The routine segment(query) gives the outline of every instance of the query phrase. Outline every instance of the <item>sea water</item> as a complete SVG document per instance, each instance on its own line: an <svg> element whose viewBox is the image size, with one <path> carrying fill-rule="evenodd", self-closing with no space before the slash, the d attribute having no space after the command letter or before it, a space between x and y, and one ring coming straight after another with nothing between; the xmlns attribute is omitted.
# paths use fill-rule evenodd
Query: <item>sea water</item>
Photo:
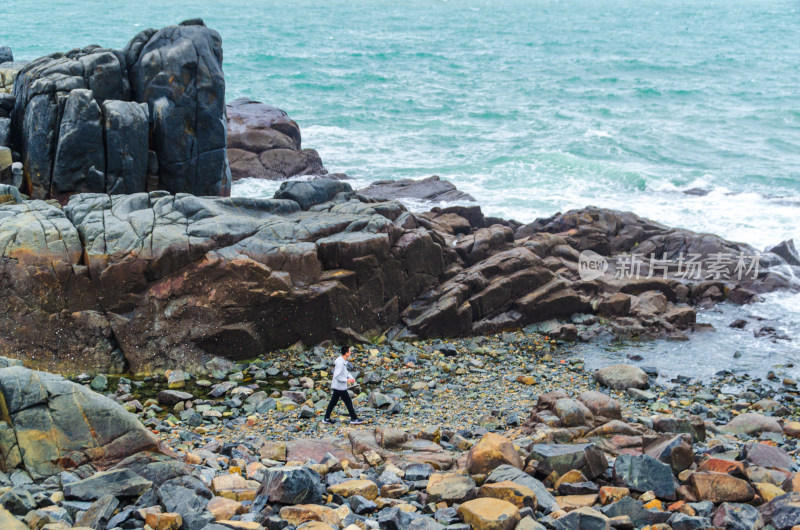
<svg viewBox="0 0 800 530"><path fill-rule="evenodd" d="M245 96L285 109L301 126L304 147L317 148L330 172L346 172L358 186L377 179L415 178L438 174L476 197L486 214L524 221L587 205L629 210L663 223L719 235L764 249L790 237L800 242L800 19L797 2L784 0L633 1L477 0L341 1L181 1L4 0L0 21L0 44L11 45L18 60L90 44L121 48L137 31L200 16L222 35L228 99ZM699 320L713 323L719 331L682 343L651 343L609 348L593 362L610 362L635 351L666 372L708 376L722 367L762 374L775 365L792 376L800 371L785 365L800 360L800 297L778 293L753 306L701 312ZM737 316L764 318L793 341L756 339L751 330L731 330L726 325ZM278 183L245 179L234 184L234 195L271 196Z"/></svg>

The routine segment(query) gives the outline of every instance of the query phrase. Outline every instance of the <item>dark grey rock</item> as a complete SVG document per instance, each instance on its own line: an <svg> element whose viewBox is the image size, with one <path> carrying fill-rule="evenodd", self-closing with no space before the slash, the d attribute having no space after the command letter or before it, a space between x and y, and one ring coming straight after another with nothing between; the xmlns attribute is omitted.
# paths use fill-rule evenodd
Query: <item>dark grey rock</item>
<svg viewBox="0 0 800 530"><path fill-rule="evenodd" d="M265 494L269 496L270 501L285 504L321 504L322 500L320 489L322 481L318 473L306 467L290 466L267 468L259 494Z"/></svg>
<svg viewBox="0 0 800 530"><path fill-rule="evenodd" d="M532 447L530 457L538 462L537 470L544 475L549 475L553 470L561 475L572 469L581 470L587 478L592 479L604 473L608 467L608 463L603 452L598 447L591 443L586 444L537 444Z"/></svg>
<svg viewBox="0 0 800 530"><path fill-rule="evenodd" d="M631 455L623 454L617 457L613 468L614 482L639 492L653 491L659 499L674 500L677 485L672 473L670 466L663 463L648 455Z"/></svg>
<svg viewBox="0 0 800 530"><path fill-rule="evenodd" d="M275 199L287 199L298 203L302 210L307 210L313 206L327 202L334 198L335 195L342 192L352 192L352 188L348 183L336 180L328 179L319 179L311 181L290 181L282 183L279 189L274 196Z"/></svg>
<svg viewBox="0 0 800 530"><path fill-rule="evenodd" d="M787 530L800 523L800 492L792 492L772 499L759 507L758 510L765 524L770 524L778 530Z"/></svg>
<svg viewBox="0 0 800 530"><path fill-rule="evenodd" d="M12 49L8 46L0 46L0 64L7 62L13 62L13 56Z"/></svg>
<svg viewBox="0 0 800 530"><path fill-rule="evenodd" d="M102 102L106 157L105 182L104 190L110 194L127 194L145 191L148 168L148 152L149 130L147 106L140 103L112 100Z"/></svg>
<svg viewBox="0 0 800 530"><path fill-rule="evenodd" d="M107 494L117 497L138 497L152 486L152 482L125 468L98 473L81 481L71 483L64 486L65 497L81 500L95 500Z"/></svg>
<svg viewBox="0 0 800 530"><path fill-rule="evenodd" d="M580 509L569 512L567 515L561 517L556 520L553 526L555 530L608 530L609 527L608 518L601 513L594 510L586 510Z"/></svg>
<svg viewBox="0 0 800 530"><path fill-rule="evenodd" d="M757 508L746 504L730 503L722 503L717 510L713 518L713 526L722 527L729 530L749 530L755 528L759 528L763 526L763 520Z"/></svg>
<svg viewBox="0 0 800 530"><path fill-rule="evenodd" d="M158 497L166 512L171 512L180 514L183 520L183 528L186 530L200 530L209 524L214 522L214 518L212 514L206 510L209 499L199 494L192 489L168 481L158 488Z"/></svg>
<svg viewBox="0 0 800 530"><path fill-rule="evenodd" d="M711 521L708 517L691 516L681 513L674 513L667 522L672 528L674 530L697 530L707 528L711 526Z"/></svg>
<svg viewBox="0 0 800 530"><path fill-rule="evenodd" d="M673 515L669 512L663 512L644 508L643 503L630 497L624 497L619 501L600 508L600 511L610 518L624 515L628 516L636 527L664 523Z"/></svg>
<svg viewBox="0 0 800 530"><path fill-rule="evenodd" d="M433 176L417 180L411 179L388 180L372 182L368 187L358 190L360 194L379 200L411 199L434 202L448 202L469 201L474 203L475 199L470 195L460 191L449 181L441 180L439 176Z"/></svg>
<svg viewBox="0 0 800 530"><path fill-rule="evenodd" d="M173 193L186 192L202 196L229 195L231 178L226 155L225 82L222 70L222 44L219 34L201 24L169 26L155 32L146 30L133 38L122 52L128 58L131 91L134 100L148 104L153 133L152 149L158 157L159 183L162 188Z"/></svg>
<svg viewBox="0 0 800 530"><path fill-rule="evenodd" d="M0 495L0 505L10 512L15 515L23 515L36 508L36 501L26 487L22 486L16 486Z"/></svg>
<svg viewBox="0 0 800 530"><path fill-rule="evenodd" d="M159 392L157 396L157 399L160 405L171 407L181 402L191 400L195 397L191 393L175 390L166 389Z"/></svg>
<svg viewBox="0 0 800 530"><path fill-rule="evenodd" d="M111 518L119 505L119 501L112 495L104 495L97 500L84 512L76 518L75 525L79 527L87 527L96 530L104 530L108 522Z"/></svg>

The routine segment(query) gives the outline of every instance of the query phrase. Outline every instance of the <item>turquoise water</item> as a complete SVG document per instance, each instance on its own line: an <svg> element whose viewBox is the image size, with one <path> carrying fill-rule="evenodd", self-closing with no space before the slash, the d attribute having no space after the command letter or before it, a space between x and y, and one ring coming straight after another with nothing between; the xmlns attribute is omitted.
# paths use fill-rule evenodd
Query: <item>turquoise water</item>
<svg viewBox="0 0 800 530"><path fill-rule="evenodd" d="M487 213L525 221L587 204L628 209L665 223L718 234L762 248L790 237L800 240L800 19L797 1L772 0L648 1L487 1L483 0L386 2L148 1L5 0L0 19L0 43L11 45L17 58L27 59L89 43L121 48L137 31L200 16L223 36L228 99L245 95L285 109L301 126L305 146L319 149L328 170L348 173L359 183L378 179L440 175L476 196ZM789 315L782 328L795 334L800 326L800 299L784 298L759 309L778 317ZM243 181L234 185L235 195L269 195L277 186L271 182ZM797 353L797 346L777 344L774 354ZM683 193L693 187L708 192L704 197Z"/></svg>

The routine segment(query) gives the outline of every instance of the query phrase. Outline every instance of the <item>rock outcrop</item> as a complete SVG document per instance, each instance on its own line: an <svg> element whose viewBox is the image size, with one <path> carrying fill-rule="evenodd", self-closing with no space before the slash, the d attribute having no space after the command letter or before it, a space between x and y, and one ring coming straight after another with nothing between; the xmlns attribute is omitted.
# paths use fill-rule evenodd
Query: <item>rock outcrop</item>
<svg viewBox="0 0 800 530"><path fill-rule="evenodd" d="M22 470L35 479L42 479L88 463L98 469L105 469L136 453L156 449L157 438L141 424L136 417L126 411L117 403L82 386L50 373L33 371L19 366L11 366L0 369L0 398L2 402L0 424L0 466L5 473Z"/></svg>
<svg viewBox="0 0 800 530"><path fill-rule="evenodd" d="M222 72L222 50L220 36L197 19L158 30L149 29L140 33L121 51L93 46L50 55L25 64L18 70L0 66L0 72L13 72L15 101L11 118L11 143L20 154L24 172L22 191L36 199L54 198L65 204L72 194L87 192L124 194L155 190L226 196L230 191L230 172L226 155L225 84Z"/></svg>
<svg viewBox="0 0 800 530"><path fill-rule="evenodd" d="M634 244L690 248L706 254L735 244L691 232L661 230L648 238L645 229L653 223L629 214L593 209L570 213L544 224L546 231L514 234L513 224L493 224L475 208L454 207L422 215L412 214L396 201L377 202L354 193L347 183L328 179L285 182L274 199L216 198L156 192L129 195L77 194L62 208L51 202L9 200L0 207L0 353L62 370L141 371L198 364L213 354L239 360L301 341L310 345L328 339L362 341L385 334L390 338L441 337L491 333L564 317L577 322L549 331L550 335L587 340L603 332L619 336L684 338L696 326L693 304L728 299L739 302L755 299L756 293L793 285L776 270L790 266L774 254L761 256L764 263L756 279L691 283L674 278L614 279L608 275L583 281L578 273L578 251L594 241L592 248L628 249ZM582 219L580 230L566 221Z"/></svg>
<svg viewBox="0 0 800 530"><path fill-rule="evenodd" d="M283 110L245 98L240 98L230 103L227 107L228 138L227 143L232 179L255 178L274 180L282 180L295 176L317 175L322 176L328 174L317 151L301 148L301 135L299 126Z"/></svg>

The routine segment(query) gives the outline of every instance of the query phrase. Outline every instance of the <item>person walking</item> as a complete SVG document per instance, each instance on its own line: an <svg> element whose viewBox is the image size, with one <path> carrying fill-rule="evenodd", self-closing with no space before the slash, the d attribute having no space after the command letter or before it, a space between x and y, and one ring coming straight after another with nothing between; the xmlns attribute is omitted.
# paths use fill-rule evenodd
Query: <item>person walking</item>
<svg viewBox="0 0 800 530"><path fill-rule="evenodd" d="M352 348L344 345L341 349L341 355L336 358L331 386L332 392L332 396L325 413L323 423L330 424L334 423L331 419L331 414L340 399L343 401L346 406L351 418L350 424L355 425L363 423L357 416L348 391L348 384L355 384L355 379L350 373L347 368L347 364L352 356Z"/></svg>

